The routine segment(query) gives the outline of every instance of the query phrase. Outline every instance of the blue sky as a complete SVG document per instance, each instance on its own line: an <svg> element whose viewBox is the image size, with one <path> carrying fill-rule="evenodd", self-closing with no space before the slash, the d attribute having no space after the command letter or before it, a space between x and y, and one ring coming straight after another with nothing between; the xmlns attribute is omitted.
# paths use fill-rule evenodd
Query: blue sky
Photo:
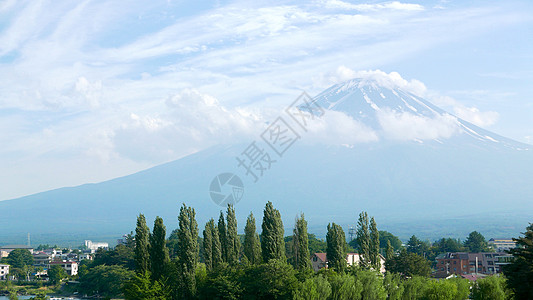
<svg viewBox="0 0 533 300"><path fill-rule="evenodd" d="M304 90L312 95L363 70L381 70L386 73L397 72L402 78L420 88L431 101L456 115L504 136L526 143L533 143L533 7L529 1L446 1L400 2L323 0L319 1L5 1L0 3L0 200L16 197L54 188L110 179L178 158L218 143L238 140L256 134L257 124L273 115Z"/></svg>

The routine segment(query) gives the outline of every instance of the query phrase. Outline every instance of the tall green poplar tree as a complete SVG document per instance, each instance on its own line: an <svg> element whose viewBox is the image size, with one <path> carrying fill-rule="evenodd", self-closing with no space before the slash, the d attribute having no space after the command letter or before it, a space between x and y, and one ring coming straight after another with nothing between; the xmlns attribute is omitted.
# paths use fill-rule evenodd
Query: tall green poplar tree
<svg viewBox="0 0 533 300"><path fill-rule="evenodd" d="M136 272L141 273L145 273L150 270L149 237L150 233L147 225L146 224L146 220L143 214L140 214L137 219L137 224L135 232L135 248L134 253Z"/></svg>
<svg viewBox="0 0 533 300"><path fill-rule="evenodd" d="M261 248L258 235L256 232L256 220L251 212L247 219L246 225L244 230L245 234L244 241L244 254L248 261L252 264L259 264L261 261Z"/></svg>
<svg viewBox="0 0 533 300"><path fill-rule="evenodd" d="M221 210L218 222L218 227L219 237L221 248L221 253L222 261L227 262L227 248L226 225L223 212Z"/></svg>
<svg viewBox="0 0 533 300"><path fill-rule="evenodd" d="M284 231L280 213L277 209L274 209L273 204L269 201L265 206L262 226L261 241L261 245L263 260L265 263L272 259L280 259L285 260L286 258L285 254Z"/></svg>
<svg viewBox="0 0 533 300"><path fill-rule="evenodd" d="M214 220L210 219L205 225L205 228L203 232L203 252L204 262L206 266L207 270L211 271L213 268L213 234L211 225L210 223Z"/></svg>
<svg viewBox="0 0 533 300"><path fill-rule="evenodd" d="M168 249L166 245L166 228L163 222L163 219L157 216L154 223L153 232L150 238L150 256L152 275L153 280L159 280L165 273L167 266L169 262L169 253Z"/></svg>
<svg viewBox="0 0 533 300"><path fill-rule="evenodd" d="M311 268L310 254L308 244L307 221L302 213L301 216L296 219L295 227L293 231L293 243L295 262L295 269L302 270Z"/></svg>
<svg viewBox="0 0 533 300"><path fill-rule="evenodd" d="M226 244L227 262L231 265L235 265L239 262L240 246L240 241L237 234L237 224L234 207L230 204L228 204L226 216L227 223L226 232Z"/></svg>
<svg viewBox="0 0 533 300"><path fill-rule="evenodd" d="M370 223L370 242L369 253L370 261L371 265L374 270L380 270L381 266L380 253L380 247L379 234L376 223L374 217L372 217Z"/></svg>
<svg viewBox="0 0 533 300"><path fill-rule="evenodd" d="M356 236L358 247L358 251L360 255L360 265L364 268L370 268L370 240L369 225L368 216L366 212L361 212L359 216L357 227Z"/></svg>
<svg viewBox="0 0 533 300"><path fill-rule="evenodd" d="M328 224L327 231L326 239L327 247L326 252L328 263L328 267L338 272L344 272L346 268L347 263L346 258L346 241L345 234L341 226L334 223L330 223L332 224Z"/></svg>
<svg viewBox="0 0 533 300"><path fill-rule="evenodd" d="M178 263L177 268L179 276L179 285L178 289L179 293L179 298L184 299L193 299L196 293L196 286L195 273L199 255L198 234L198 227L195 218L195 213L194 209L183 204L180 210L179 218L178 239Z"/></svg>

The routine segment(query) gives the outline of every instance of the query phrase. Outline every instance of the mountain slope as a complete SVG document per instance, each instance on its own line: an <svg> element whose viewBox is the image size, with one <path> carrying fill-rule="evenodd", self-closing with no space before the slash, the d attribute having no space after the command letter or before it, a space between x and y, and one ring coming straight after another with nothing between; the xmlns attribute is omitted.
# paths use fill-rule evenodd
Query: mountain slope
<svg viewBox="0 0 533 300"><path fill-rule="evenodd" d="M157 215L162 216L169 230L176 228L179 206L184 202L196 208L199 225L218 215L220 208L209 197L210 181L222 172L233 172L244 180L244 196L236 207L240 231L250 210L259 217L266 201L272 201L281 211L286 227L290 228L297 213L304 212L309 221L311 231L322 235L328 222L336 222L346 226L353 225L359 212L365 210L375 217L380 227L405 237L415 234L428 239L450 234L461 238L474 229L496 236L507 236L521 232L533 210L533 188L531 184L533 159L529 146L510 140L454 117L423 99L398 88L385 85L378 81L357 79L331 87L313 99L315 103L326 109L326 114L338 111L360 123L363 130L375 132L378 140L354 144L302 142L295 143L256 183L237 164L236 159L249 144L219 146L131 175L100 183L60 189L0 202L0 235L5 242L22 242L28 232L45 242L52 238L75 242L88 238L113 238L134 229L136 215L143 212L151 221Z"/></svg>

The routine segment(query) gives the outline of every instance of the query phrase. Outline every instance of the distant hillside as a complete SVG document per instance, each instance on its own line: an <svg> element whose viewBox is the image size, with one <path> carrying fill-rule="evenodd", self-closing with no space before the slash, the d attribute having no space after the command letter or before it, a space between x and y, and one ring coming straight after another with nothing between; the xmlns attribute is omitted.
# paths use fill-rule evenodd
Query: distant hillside
<svg viewBox="0 0 533 300"><path fill-rule="evenodd" d="M62 241L69 244L87 239L111 241L134 229L136 215L142 212L151 220L157 215L162 216L169 231L176 228L179 206L184 202L194 207L201 227L210 217L217 217L220 209L209 197L210 181L219 173L230 172L237 174L244 182L244 197L236 206L240 232L247 216L251 210L259 221L265 202L270 200L281 212L289 235L296 214L303 212L309 221L310 231L323 236L327 222L336 222L348 226L355 224L358 213L364 210L376 217L379 226L404 238L414 234L422 238L433 239L442 236L465 237L470 231L479 230L488 238L516 236L524 229L533 214L533 155L528 146L505 138L450 115L427 101L400 89L384 86L377 82L357 79L331 88L315 98L316 104L326 109L343 113L380 137L388 135L383 120L383 111L399 118L408 117L427 121L442 118L457 129L448 137L400 139L382 138L376 141L340 145L297 142L267 170L256 184L238 165L236 159L249 144L219 146L131 175L104 182L54 190L16 199L0 202L0 244L25 241L28 231L33 235L33 243Z"/></svg>

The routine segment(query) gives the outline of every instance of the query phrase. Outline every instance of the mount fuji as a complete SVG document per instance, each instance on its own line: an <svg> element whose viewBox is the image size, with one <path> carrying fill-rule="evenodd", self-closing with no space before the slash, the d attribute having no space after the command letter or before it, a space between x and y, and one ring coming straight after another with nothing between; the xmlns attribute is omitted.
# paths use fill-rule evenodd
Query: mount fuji
<svg viewBox="0 0 533 300"><path fill-rule="evenodd" d="M211 181L220 173L232 173L241 178L244 188L236 207L240 231L247 215L251 212L260 217L265 203L270 200L281 212L288 233L296 215L303 212L308 220L311 232L323 235L328 222L335 222L347 227L355 225L359 212L364 211L375 217L379 226L405 239L413 234L428 239L449 236L463 238L472 230L481 231L487 238L516 236L531 219L533 211L533 154L530 146L503 137L474 125L447 112L421 97L383 78L358 78L332 86L312 99L312 104L323 109L324 113L303 130L288 115L281 116L300 138L281 156L271 156L275 160L256 182L236 160L251 143L220 145L134 174L104 182L54 190L0 202L0 243L21 242L29 231L37 241L77 242L86 238L110 240L134 229L137 214L144 213L150 221L158 215L163 217L169 231L177 227L177 213L182 202L195 207L200 228L210 217L216 217L222 208L210 199ZM269 149L257 133L257 142L265 151Z"/></svg>

